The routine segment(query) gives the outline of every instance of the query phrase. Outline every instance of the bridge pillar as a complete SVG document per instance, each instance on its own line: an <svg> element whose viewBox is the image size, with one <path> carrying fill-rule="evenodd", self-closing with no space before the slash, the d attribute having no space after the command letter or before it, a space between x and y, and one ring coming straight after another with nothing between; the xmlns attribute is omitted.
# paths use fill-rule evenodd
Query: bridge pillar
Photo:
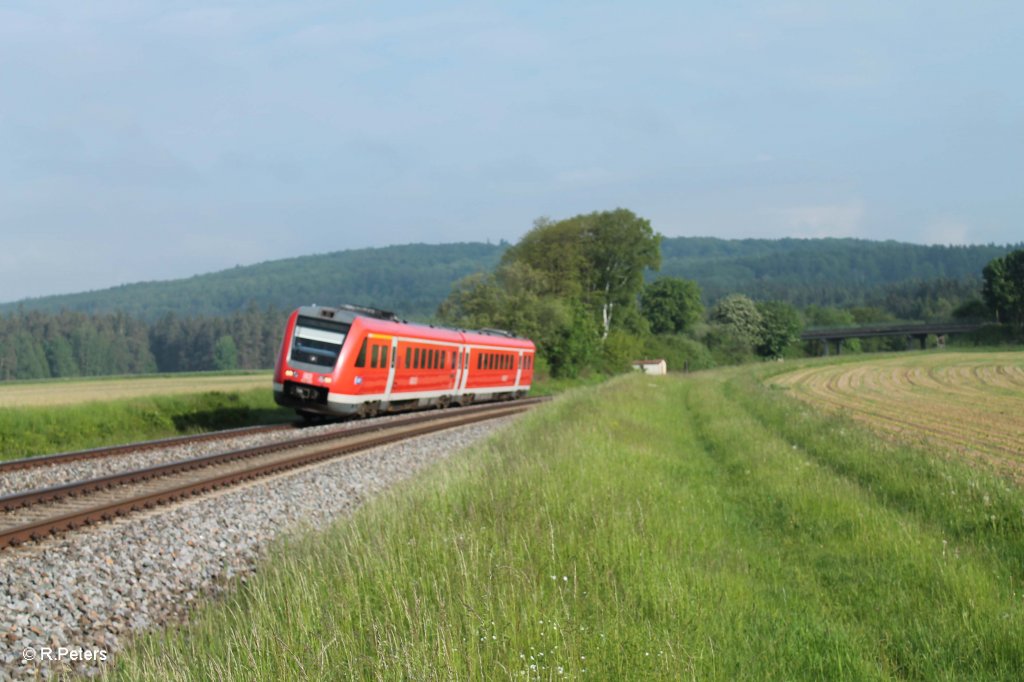
<svg viewBox="0 0 1024 682"><path fill-rule="evenodd" d="M841 350L844 339L839 338L839 339L834 340L836 341L836 356L841 355Z"/></svg>
<svg viewBox="0 0 1024 682"><path fill-rule="evenodd" d="M926 343L927 335L923 334L915 335L915 336L919 341L921 350L926 350Z"/></svg>

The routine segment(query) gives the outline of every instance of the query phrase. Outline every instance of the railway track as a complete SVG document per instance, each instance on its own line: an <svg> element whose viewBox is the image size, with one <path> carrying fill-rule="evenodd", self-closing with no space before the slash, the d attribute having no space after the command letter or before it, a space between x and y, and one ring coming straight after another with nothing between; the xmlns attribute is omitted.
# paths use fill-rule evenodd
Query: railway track
<svg viewBox="0 0 1024 682"><path fill-rule="evenodd" d="M299 428L292 424L279 424L247 427L147 441L126 445L108 446L85 450L30 457L12 460L0 461L0 474L11 471L29 469L50 465L82 460L95 459L162 448L170 446L261 434Z"/></svg>
<svg viewBox="0 0 1024 682"><path fill-rule="evenodd" d="M184 460L61 485L0 496L0 549L55 534L262 476L315 463L428 433L522 412L545 399L530 399L508 403L474 406L451 411L435 411L335 432Z"/></svg>

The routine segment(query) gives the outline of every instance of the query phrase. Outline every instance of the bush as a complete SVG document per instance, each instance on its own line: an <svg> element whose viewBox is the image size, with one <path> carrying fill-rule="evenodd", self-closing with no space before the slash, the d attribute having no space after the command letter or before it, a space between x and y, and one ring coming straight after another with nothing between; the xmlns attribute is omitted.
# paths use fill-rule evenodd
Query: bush
<svg viewBox="0 0 1024 682"><path fill-rule="evenodd" d="M665 358L669 371L693 371L710 368L717 366L711 353L705 345L690 337L683 335L664 334L649 337L645 340L643 354L648 359Z"/></svg>

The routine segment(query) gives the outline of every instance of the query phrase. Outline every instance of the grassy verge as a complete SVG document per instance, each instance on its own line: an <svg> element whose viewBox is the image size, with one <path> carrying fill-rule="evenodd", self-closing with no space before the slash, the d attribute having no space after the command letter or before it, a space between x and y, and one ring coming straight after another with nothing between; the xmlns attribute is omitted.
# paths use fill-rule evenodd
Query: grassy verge
<svg viewBox="0 0 1024 682"><path fill-rule="evenodd" d="M610 379L607 375L593 373L585 376L568 379L564 378L535 378L531 386L529 397L553 396L574 389L598 385Z"/></svg>
<svg viewBox="0 0 1024 682"><path fill-rule="evenodd" d="M0 459L9 459L106 445L257 424L288 421L294 418L294 412L276 407L269 387L229 393L212 392L197 394L147 397L55 407L0 408Z"/></svg>
<svg viewBox="0 0 1024 682"><path fill-rule="evenodd" d="M120 658L113 676L125 679L728 679L1017 679L1024 666L1024 514L1024 493L995 477L930 454L887 444L841 418L822 416L754 380L755 368L663 379L633 376L574 393L528 416L499 438L374 501L326 533L301 535L276 548L260 572L225 600L200 610L189 626L145 636Z"/></svg>

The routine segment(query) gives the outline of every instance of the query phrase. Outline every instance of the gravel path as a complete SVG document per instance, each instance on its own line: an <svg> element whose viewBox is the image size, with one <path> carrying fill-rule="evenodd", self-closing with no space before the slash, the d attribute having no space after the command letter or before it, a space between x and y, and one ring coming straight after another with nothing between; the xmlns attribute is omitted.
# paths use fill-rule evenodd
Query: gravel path
<svg viewBox="0 0 1024 682"><path fill-rule="evenodd" d="M484 438L515 419L510 417L424 436L402 443L383 446L349 460L335 461L242 486L167 509L159 509L98 526L88 531L57 537L34 546L0 551L0 681L47 676L62 669L95 675L102 665L93 660L74 663L26 662L22 653L29 649L38 660L48 646L56 657L59 647L80 648L79 656L112 658L133 633L183 618L198 596L216 594L230 578L251 573L270 541L283 531L304 523L318 529L337 517L351 512L371 495Z"/></svg>

